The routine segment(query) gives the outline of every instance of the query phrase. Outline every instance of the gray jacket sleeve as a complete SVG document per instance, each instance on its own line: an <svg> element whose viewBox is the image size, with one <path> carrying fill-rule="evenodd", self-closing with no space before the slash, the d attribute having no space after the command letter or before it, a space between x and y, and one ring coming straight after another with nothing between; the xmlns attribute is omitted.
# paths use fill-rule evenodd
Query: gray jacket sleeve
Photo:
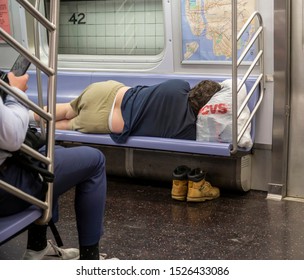
<svg viewBox="0 0 304 280"><path fill-rule="evenodd" d="M29 121L29 117L28 108L20 103L13 97L8 95L4 103L0 97L0 149L10 151L15 151L19 149L24 141ZM4 155L2 151L0 151L0 165L4 160ZM21 94L25 95L24 92L16 88L13 89L17 90Z"/></svg>

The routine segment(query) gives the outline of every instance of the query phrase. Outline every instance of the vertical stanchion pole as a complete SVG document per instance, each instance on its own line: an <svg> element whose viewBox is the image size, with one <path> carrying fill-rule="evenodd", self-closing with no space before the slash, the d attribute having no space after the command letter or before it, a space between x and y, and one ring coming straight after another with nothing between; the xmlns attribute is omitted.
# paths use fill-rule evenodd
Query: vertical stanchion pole
<svg viewBox="0 0 304 280"><path fill-rule="evenodd" d="M237 13L237 0L233 0L231 1L232 5L232 38L232 148L231 152L232 154L236 152L237 150L237 133L238 135L237 126L237 66Z"/></svg>

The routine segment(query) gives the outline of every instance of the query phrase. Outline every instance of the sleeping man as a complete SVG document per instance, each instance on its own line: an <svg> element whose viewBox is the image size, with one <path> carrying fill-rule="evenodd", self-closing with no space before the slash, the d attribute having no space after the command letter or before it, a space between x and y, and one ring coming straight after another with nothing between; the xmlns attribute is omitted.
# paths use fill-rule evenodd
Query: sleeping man
<svg viewBox="0 0 304 280"><path fill-rule="evenodd" d="M196 124L197 116L199 111L221 87L219 83L209 80L202 81L192 88L187 81L178 79L173 79L154 85L129 87L119 82L111 80L107 81L94 83L90 85L75 99L68 103L59 103L56 107L56 129L73 130L85 133L109 133L112 139L117 143L125 143L129 136L146 136L192 140L196 140ZM34 113L35 121L39 121L39 117Z"/></svg>

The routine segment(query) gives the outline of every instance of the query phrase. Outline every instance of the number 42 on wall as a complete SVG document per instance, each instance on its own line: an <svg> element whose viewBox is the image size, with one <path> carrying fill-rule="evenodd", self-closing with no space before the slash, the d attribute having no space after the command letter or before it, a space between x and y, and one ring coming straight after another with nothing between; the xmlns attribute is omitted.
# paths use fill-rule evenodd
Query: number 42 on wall
<svg viewBox="0 0 304 280"><path fill-rule="evenodd" d="M87 16L83 13L73 13L69 20L68 21L68 22L72 22L74 24L86 24L85 17Z"/></svg>

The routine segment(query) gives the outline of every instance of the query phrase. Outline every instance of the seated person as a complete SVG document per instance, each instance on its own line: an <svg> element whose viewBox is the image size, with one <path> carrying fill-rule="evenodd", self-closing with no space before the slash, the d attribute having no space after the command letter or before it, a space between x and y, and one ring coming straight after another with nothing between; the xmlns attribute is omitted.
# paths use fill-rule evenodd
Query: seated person
<svg viewBox="0 0 304 280"><path fill-rule="evenodd" d="M83 146L70 148L55 146L54 155L54 171L52 221L57 222L59 218L59 197L71 189L75 187L75 198L74 202L79 245L79 249L75 248L61 249L47 239L47 225L32 224L28 230L27 249L22 258L26 260L36 260L55 255L60 259L97 260L104 257L99 254L99 243L104 231L104 219L107 183L106 178L105 157L98 149ZM0 180L12 185L16 188L40 199L44 199L45 193L44 185L39 174L29 170L21 164L15 161L12 156L12 152L19 150L24 140L28 126L29 119L28 108L11 95L0 96ZM30 206L30 204L0 188L0 217L5 217L22 211ZM27 74L17 77L12 73L8 73L9 84L21 95L26 96L27 84L29 78ZM39 151L45 154L45 147Z"/></svg>
<svg viewBox="0 0 304 280"><path fill-rule="evenodd" d="M131 88L119 82L111 80L107 81L94 83L90 85L84 90L80 96L68 103L57 104L56 111L56 129L74 130L86 133L110 133L111 138L117 143L126 143L128 136L149 136L181 139L196 140L196 121L199 110L208 102L213 95L221 89L221 85L216 82L208 80L202 81L191 89L189 83L184 80L174 79L150 86L136 86ZM39 122L39 117L35 114L35 120Z"/></svg>

